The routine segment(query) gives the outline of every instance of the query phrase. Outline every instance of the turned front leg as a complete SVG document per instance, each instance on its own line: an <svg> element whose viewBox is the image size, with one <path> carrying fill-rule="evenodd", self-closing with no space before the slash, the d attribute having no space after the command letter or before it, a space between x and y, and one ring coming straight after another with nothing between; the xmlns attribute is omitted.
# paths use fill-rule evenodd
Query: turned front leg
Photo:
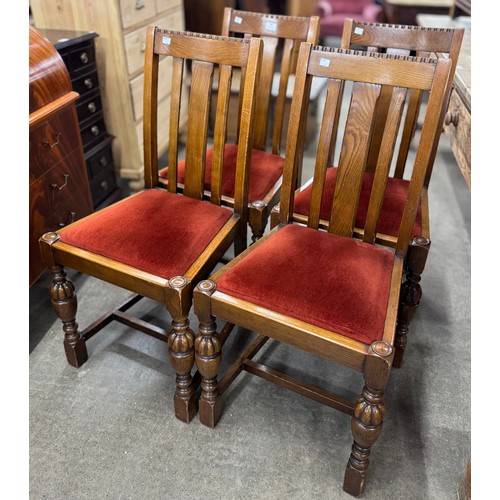
<svg viewBox="0 0 500 500"><path fill-rule="evenodd" d="M77 309L77 298L73 283L68 279L63 266L59 265L55 265L50 268L52 276L52 281L49 288L52 306L56 314L61 320L63 324L63 330L65 334L63 343L68 363L76 367L80 367L87 361L88 357L85 341L80 335L77 322L75 321Z"/></svg>
<svg viewBox="0 0 500 500"><path fill-rule="evenodd" d="M196 413L196 400L195 393L193 389L191 371L194 364L194 334L189 327L189 323L188 316L191 303L189 296L190 281L183 277L174 277L169 282L169 286L174 293L174 303L170 311L172 318L172 329L168 337L169 358L172 366L176 374L176 388L174 396L174 404L175 416L180 420L187 423L190 422Z"/></svg>
<svg viewBox="0 0 500 500"><path fill-rule="evenodd" d="M412 240L408 249L408 253L405 264L406 272L406 277L404 282L401 287L395 341L395 352L393 364L398 368L402 366L409 330L409 326L419 306L422 295L422 290L420 285L421 277L424 269L430 246L430 241L423 237L417 237Z"/></svg>
<svg viewBox="0 0 500 500"><path fill-rule="evenodd" d="M221 401L218 389L217 375L221 362L221 343L217 334L215 318L211 315L210 308L210 297L216 288L216 284L208 279L199 283L194 292L194 302L195 312L199 320L199 331L200 335L196 338L195 345L195 354L196 364L201 376L201 393L199 401L199 416L201 423L212 428L217 424L221 414Z"/></svg>
<svg viewBox="0 0 500 500"><path fill-rule="evenodd" d="M388 381L393 355L393 347L381 341L376 341L371 344L366 362L364 374L365 384L361 394L356 402L351 423L351 427L354 440L350 457L346 468L343 487L345 491L355 496L361 495L364 490L371 448L381 434L383 422L385 416L384 389Z"/></svg>

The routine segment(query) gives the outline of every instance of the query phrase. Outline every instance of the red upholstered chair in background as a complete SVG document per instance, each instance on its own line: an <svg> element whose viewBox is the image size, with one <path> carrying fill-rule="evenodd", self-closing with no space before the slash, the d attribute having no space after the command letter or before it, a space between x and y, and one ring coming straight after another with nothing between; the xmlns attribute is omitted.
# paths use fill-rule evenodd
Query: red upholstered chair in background
<svg viewBox="0 0 500 500"><path fill-rule="evenodd" d="M323 39L327 36L341 37L342 35L345 18L350 18L356 21L367 22L384 22L384 13L381 5L376 4L374 0L318 0L317 5L317 12L320 19L320 38Z"/></svg>
<svg viewBox="0 0 500 500"><path fill-rule="evenodd" d="M194 362L194 335L189 326L188 317L192 302L192 289L199 280L206 278L229 247L239 241L240 248L247 245L247 183L250 152L250 134L255 104L256 77L262 51L262 43L259 39L246 40L164 30L150 26L147 30L144 91L144 137L145 189L66 227L55 233L46 233L39 241L45 262L52 274L50 293L54 310L62 321L65 334L64 345L68 362L77 368L87 361L86 341L114 319L168 343L169 358L177 376L174 400L175 414L181 421L190 422L196 411L196 399L191 372ZM213 178L212 202L202 200L209 110L213 74L216 66L220 67L219 92L224 96L229 92L232 67L247 68L236 164L234 211L220 206L220 175ZM77 301L73 283L66 277L65 266L134 292L130 301L100 318L83 331L79 331L76 321ZM158 86L171 84L170 141L169 155L171 168L172 189L166 190L158 183L158 150L157 105ZM185 186L183 194L176 193L177 144L179 139L179 113L186 58L192 61L192 74L187 128ZM143 296L164 304L172 319L171 332L124 313ZM222 105L218 108L215 126L216 144L213 155L221 158L228 108ZM158 66L160 55L173 59L172 82L159 81Z"/></svg>
<svg viewBox="0 0 500 500"><path fill-rule="evenodd" d="M363 493L371 448L381 433L385 413L384 394L392 366L397 312L404 263L434 139L441 134L440 114L452 61L387 55L314 46L304 42L300 49L287 141L279 225L207 280L201 281L194 291L194 308L200 322L199 335L195 341L196 363L202 378L198 414L203 424L214 427L222 414L221 397L243 369L350 415L354 441L345 472L344 489L352 495ZM376 229L389 168L389 159L395 141L408 90L414 88L428 92L428 105L417 149L415 165L406 198L395 248L375 246ZM362 373L365 383L360 395L352 400L328 392L252 359L269 338ZM327 79L328 88L322 114L313 183L313 199L307 226L293 222L293 211L297 171L303 145L300 129L308 101L304 97L314 76ZM356 212L379 97L384 85L393 86L379 162L376 169L366 224L362 241L353 237ZM351 92L329 225L326 230L319 228L321 198L328 163L334 118L344 82L346 91ZM229 322L260 334L217 383L217 374L222 355L216 320Z"/></svg>
<svg viewBox="0 0 500 500"><path fill-rule="evenodd" d="M250 167L250 174L248 200L249 204L249 223L254 241L261 237L268 222L270 209L278 202L284 161L281 142L283 129L287 127L284 118L287 87L295 71L295 64L299 46L302 41L317 43L319 35L318 17L294 17L235 10L226 6L222 26L222 34L231 36L258 37L262 39L264 48L258 86ZM237 145L228 140L225 145L222 175L222 203L227 206L234 206L234 179ZM207 154L207 166L205 174L205 187L208 192L211 184L212 160L213 150L210 148ZM184 180L184 162L180 161L179 166L178 189L182 191ZM160 180L164 185L168 185L168 167L160 169ZM279 81L277 96L273 104L272 100L272 85L275 78ZM272 132L272 142L268 141L270 128ZM240 102L235 116L241 113Z"/></svg>

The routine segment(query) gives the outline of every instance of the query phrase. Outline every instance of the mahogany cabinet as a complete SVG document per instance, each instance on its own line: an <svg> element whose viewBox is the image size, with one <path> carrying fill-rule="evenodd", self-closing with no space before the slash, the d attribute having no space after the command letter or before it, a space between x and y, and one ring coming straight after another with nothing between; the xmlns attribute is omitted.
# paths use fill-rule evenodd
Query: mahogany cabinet
<svg viewBox="0 0 500 500"><path fill-rule="evenodd" d="M73 90L67 69L60 55L50 42L34 28L30 25L29 66L29 253L29 282L30 286L42 275L45 269L38 246L38 240L45 232L53 231L91 213L93 206L83 151L76 105L79 94Z"/></svg>

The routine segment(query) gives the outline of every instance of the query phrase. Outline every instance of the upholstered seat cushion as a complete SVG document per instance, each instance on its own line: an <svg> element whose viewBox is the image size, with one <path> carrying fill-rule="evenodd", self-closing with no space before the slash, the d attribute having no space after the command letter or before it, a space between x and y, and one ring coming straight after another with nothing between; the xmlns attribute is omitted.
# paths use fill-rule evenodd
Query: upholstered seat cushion
<svg viewBox="0 0 500 500"><path fill-rule="evenodd" d="M253 149L251 153L248 201L251 202L263 199L280 177L283 171L284 161L283 157L260 150ZM234 192L236 169L237 150L238 146L234 144L226 144L224 151L224 163L222 181L222 194L234 199ZM205 179L205 189L210 191L211 181L213 148L208 148L206 156ZM185 161L183 160L178 163L178 182L184 184ZM168 178L168 167L160 169L160 177L164 178Z"/></svg>
<svg viewBox="0 0 500 500"><path fill-rule="evenodd" d="M139 193L103 210L96 212L86 219L69 226L60 235L61 241L123 263L152 274L168 279L186 272L232 215L231 211L204 201L200 201L159 189L151 189Z"/></svg>
<svg viewBox="0 0 500 500"><path fill-rule="evenodd" d="M378 232L396 237L398 236L404 205L408 191L409 181L388 177L384 200L377 229ZM364 228L367 214L374 175L370 173L365 173L363 179L355 225L359 228ZM329 220L332 206L337 172L337 168L331 166L327 171L320 213L322 219ZM303 215L309 215L312 186L311 184L301 191L295 194L294 205L294 212ZM419 205L413 229L413 236L421 235L421 210Z"/></svg>
<svg viewBox="0 0 500 500"><path fill-rule="evenodd" d="M231 296L239 298L268 309L344 335L367 344L382 338L387 308L394 255L391 251L353 239L297 225L289 224L253 250L239 262L216 280L218 290Z"/></svg>

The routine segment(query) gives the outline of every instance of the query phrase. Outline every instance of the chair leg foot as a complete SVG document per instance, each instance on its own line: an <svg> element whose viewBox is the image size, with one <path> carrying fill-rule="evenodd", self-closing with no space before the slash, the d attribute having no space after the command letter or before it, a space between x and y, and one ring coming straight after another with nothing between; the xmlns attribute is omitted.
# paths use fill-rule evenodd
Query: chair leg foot
<svg viewBox="0 0 500 500"><path fill-rule="evenodd" d="M219 397L214 401L209 401L200 399L199 404L199 418L201 423L207 427L214 428L219 420L221 416L222 412L222 401Z"/></svg>
<svg viewBox="0 0 500 500"><path fill-rule="evenodd" d="M187 398L180 396L176 393L174 396L174 409L176 418L188 424L195 416L197 412L196 398L194 393L187 397Z"/></svg>
<svg viewBox="0 0 500 500"><path fill-rule="evenodd" d="M366 476L366 469L368 465L368 458L370 451L369 449L365 450L355 443L354 443L349 461L346 467L343 486L344 491L354 496L359 496L364 492Z"/></svg>
<svg viewBox="0 0 500 500"><path fill-rule="evenodd" d="M63 266L58 265L54 265L50 270L52 274L52 281L49 288L52 306L56 314L62 320L65 335L63 343L68 363L77 368L81 366L87 361L88 357L85 341L80 335L78 329L78 325L75 320L77 309L77 298L73 283L68 279Z"/></svg>

